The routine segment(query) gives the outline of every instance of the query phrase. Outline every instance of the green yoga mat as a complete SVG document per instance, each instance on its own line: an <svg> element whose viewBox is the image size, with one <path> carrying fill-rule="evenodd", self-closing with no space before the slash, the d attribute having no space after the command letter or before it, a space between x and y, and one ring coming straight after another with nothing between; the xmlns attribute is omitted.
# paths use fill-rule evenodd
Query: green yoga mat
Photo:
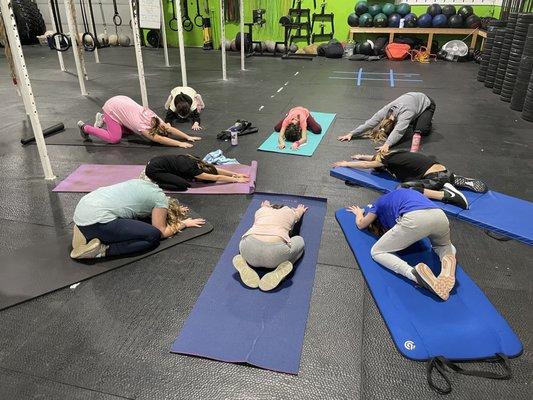
<svg viewBox="0 0 533 400"><path fill-rule="evenodd" d="M267 139L257 150L263 151L274 152L286 154L305 156L311 156L314 152L327 132L336 115L337 114L331 113L311 112L311 114L316 121L322 128L322 133L319 135L308 132L307 139L307 143L302 146L297 150L292 150L290 147L292 143L290 142L286 142L286 148L282 149L278 149L278 132L273 132Z"/></svg>

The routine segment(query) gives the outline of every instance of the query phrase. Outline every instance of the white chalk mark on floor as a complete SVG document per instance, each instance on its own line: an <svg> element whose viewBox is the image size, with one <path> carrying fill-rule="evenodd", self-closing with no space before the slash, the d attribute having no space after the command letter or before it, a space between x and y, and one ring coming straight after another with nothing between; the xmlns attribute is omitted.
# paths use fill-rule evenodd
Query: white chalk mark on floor
<svg viewBox="0 0 533 400"><path fill-rule="evenodd" d="M258 110L259 111L261 111L264 107L265 106L261 105Z"/></svg>
<svg viewBox="0 0 533 400"><path fill-rule="evenodd" d="M284 85L285 86L287 86L289 84L288 80Z"/></svg>
<svg viewBox="0 0 533 400"><path fill-rule="evenodd" d="M76 289L81 283L82 282L77 282L79 283L76 283L70 286L70 289Z"/></svg>
<svg viewBox="0 0 533 400"><path fill-rule="evenodd" d="M280 87L277 91L277 93L281 92L284 88L285 87Z"/></svg>
<svg viewBox="0 0 533 400"><path fill-rule="evenodd" d="M275 94L270 96L271 98L275 97Z"/></svg>
<svg viewBox="0 0 533 400"><path fill-rule="evenodd" d="M294 76L296 76L300 73L299 72L300 71L295 72Z"/></svg>

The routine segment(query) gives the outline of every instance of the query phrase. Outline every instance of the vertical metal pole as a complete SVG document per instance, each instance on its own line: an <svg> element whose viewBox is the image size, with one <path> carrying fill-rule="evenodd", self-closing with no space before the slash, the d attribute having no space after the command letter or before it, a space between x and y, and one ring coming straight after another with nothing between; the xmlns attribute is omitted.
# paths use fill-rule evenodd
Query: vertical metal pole
<svg viewBox="0 0 533 400"><path fill-rule="evenodd" d="M164 16L164 4L165 4L164 0L161 0L161 32L163 44L165 61L165 65L166 67L170 67L169 61L168 50L166 35L166 24Z"/></svg>
<svg viewBox="0 0 533 400"><path fill-rule="evenodd" d="M50 15L52 30L53 30L55 34L57 31L57 27L53 16L52 5L51 0L48 0L48 4ZM64 64L64 62L62 52L58 51L56 51L58 58L61 71L65 72L66 70ZM58 47L59 49L59 44L60 40L58 36L55 41L56 43L56 47Z"/></svg>
<svg viewBox="0 0 533 400"><path fill-rule="evenodd" d="M51 166L39 118L34 99L31 85L23 54L19 36L15 19L9 0L0 0L0 8L5 27L8 40L10 44L11 51L17 74L21 80L18 83L20 87L24 101L25 106L29 106L31 108L25 112L29 115L41 162L44 174L46 180L51 180L55 179Z"/></svg>
<svg viewBox="0 0 533 400"><path fill-rule="evenodd" d="M88 94L85 87L84 76L84 71L82 67L80 53L78 47L77 39L78 39L76 26L72 12L73 6L72 0L65 0L65 7L70 37L76 65L77 72L81 93L82 95L87 96Z"/></svg>
<svg viewBox="0 0 533 400"><path fill-rule="evenodd" d="M145 79L143 63L141 47L140 42L139 30L137 16L137 10L134 4L134 0L128 0L130 8L131 17L132 25L133 35L138 72L142 103L144 107L148 107L148 100Z"/></svg>
<svg viewBox="0 0 533 400"><path fill-rule="evenodd" d="M178 36L180 59L180 66L182 78L182 86L187 86L187 76L186 65L184 44L183 31L182 17L181 10L181 0L172 0L176 2L175 3L176 15L178 32Z"/></svg>
<svg viewBox="0 0 533 400"><path fill-rule="evenodd" d="M241 42L240 46L241 60L241 70L244 71L245 69L245 56L244 35L244 1L240 0L240 34Z"/></svg>
<svg viewBox="0 0 533 400"><path fill-rule="evenodd" d="M221 45L222 67L222 78L225 82L227 80L226 61L225 38L225 18L224 5L223 0L219 0L220 10L221 35Z"/></svg>
<svg viewBox="0 0 533 400"><path fill-rule="evenodd" d="M99 1L99 6L101 13L102 20L104 33L105 34L107 35L107 26L103 9L103 6L101 1Z"/></svg>
<svg viewBox="0 0 533 400"><path fill-rule="evenodd" d="M96 26L94 16L92 9L89 10L88 4L86 10L87 10L86 15L88 15L88 18L90 18L89 31L91 26ZM96 63L100 63L98 51L98 49L95 42L95 46L96 46L94 50L95 61ZM96 35L94 39L96 43L97 40ZM93 32L95 36L96 34L96 30Z"/></svg>

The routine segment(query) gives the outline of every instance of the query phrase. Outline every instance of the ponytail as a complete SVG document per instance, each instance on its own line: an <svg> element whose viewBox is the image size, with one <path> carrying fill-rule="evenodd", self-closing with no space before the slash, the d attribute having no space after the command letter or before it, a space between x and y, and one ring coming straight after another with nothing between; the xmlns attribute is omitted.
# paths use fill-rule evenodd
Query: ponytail
<svg viewBox="0 0 533 400"><path fill-rule="evenodd" d="M162 136L168 136L168 133L165 125L162 124L160 119L157 117L152 117L151 122L151 126L149 130L148 129L148 134L149 134L153 137L157 135Z"/></svg>

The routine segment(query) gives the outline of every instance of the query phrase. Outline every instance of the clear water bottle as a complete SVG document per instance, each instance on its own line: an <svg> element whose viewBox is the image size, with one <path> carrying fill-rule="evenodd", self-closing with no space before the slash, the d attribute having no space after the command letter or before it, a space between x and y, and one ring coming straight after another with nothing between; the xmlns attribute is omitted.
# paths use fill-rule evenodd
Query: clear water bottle
<svg viewBox="0 0 533 400"><path fill-rule="evenodd" d="M238 132L236 129L232 128L230 132L231 140L231 145L233 146L237 146L238 144Z"/></svg>
<svg viewBox="0 0 533 400"><path fill-rule="evenodd" d="M401 18L399 24L399 28L404 28L405 19L403 18Z"/></svg>

